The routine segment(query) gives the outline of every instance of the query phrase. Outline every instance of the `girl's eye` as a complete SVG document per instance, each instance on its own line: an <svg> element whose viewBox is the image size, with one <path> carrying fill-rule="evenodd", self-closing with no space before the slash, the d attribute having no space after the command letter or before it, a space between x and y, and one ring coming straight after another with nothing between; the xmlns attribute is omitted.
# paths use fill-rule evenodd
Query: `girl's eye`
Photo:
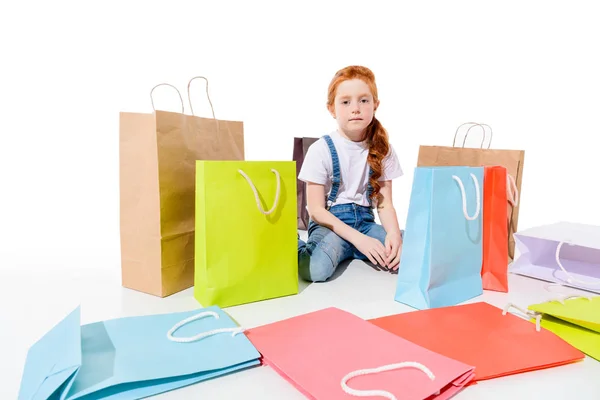
<svg viewBox="0 0 600 400"><path fill-rule="evenodd" d="M370 101L367 99L362 99L361 101L364 103L368 103Z"/></svg>
<svg viewBox="0 0 600 400"><path fill-rule="evenodd" d="M346 105L350 103L349 102L348 100L344 100L343 99L342 104Z"/></svg>

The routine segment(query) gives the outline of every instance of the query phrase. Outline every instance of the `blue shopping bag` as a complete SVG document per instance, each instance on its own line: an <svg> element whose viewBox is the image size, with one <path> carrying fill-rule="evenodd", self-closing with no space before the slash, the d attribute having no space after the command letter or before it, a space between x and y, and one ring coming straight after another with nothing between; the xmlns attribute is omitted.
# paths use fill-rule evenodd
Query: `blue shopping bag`
<svg viewBox="0 0 600 400"><path fill-rule="evenodd" d="M174 313L114 319L80 326L80 310L79 306L31 347L27 355L18 400L40 400L109 399L113 400L139 399L168 391L260 364L260 354L233 320L216 305L198 310Z"/></svg>
<svg viewBox="0 0 600 400"><path fill-rule="evenodd" d="M417 167L415 171L403 241L403 245L398 274L395 300L417 309L435 308L454 305L483 294L481 273L483 253L482 241L483 223L483 187L484 167L460 167Z"/></svg>

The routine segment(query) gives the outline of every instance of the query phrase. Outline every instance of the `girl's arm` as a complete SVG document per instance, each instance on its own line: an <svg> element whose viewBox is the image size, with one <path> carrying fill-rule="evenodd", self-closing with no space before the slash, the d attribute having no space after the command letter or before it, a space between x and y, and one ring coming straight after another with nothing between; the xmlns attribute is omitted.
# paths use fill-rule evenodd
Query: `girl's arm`
<svg viewBox="0 0 600 400"><path fill-rule="evenodd" d="M325 192L324 185L308 182L307 185L307 204L310 217L313 221L320 225L328 228L342 238L353 244L357 249L367 256L373 264L386 265L385 258L385 247L377 240L369 237L344 223L325 208Z"/></svg>
<svg viewBox="0 0 600 400"><path fill-rule="evenodd" d="M401 235L396 212L392 200L392 181L380 181L380 193L383 197L381 203L377 207L378 214L381 222L387 234L396 234Z"/></svg>
<svg viewBox="0 0 600 400"><path fill-rule="evenodd" d="M382 181L381 184L380 192L383 197L381 202L377 207L379 217L386 234L385 246L387 257L386 262L392 269L396 269L400 258L402 242L402 238L395 209L393 205L392 196L392 180L388 181Z"/></svg>
<svg viewBox="0 0 600 400"><path fill-rule="evenodd" d="M311 219L321 226L325 226L344 239L352 243L356 241L361 233L353 228L344 223L331 213L325 208L325 190L324 185L308 182L307 185L307 201L308 211Z"/></svg>

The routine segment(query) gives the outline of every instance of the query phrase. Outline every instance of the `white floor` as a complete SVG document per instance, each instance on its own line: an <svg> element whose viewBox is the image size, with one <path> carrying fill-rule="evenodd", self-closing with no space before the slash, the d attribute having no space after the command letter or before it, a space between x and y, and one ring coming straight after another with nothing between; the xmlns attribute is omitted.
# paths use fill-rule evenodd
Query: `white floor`
<svg viewBox="0 0 600 400"><path fill-rule="evenodd" d="M191 310L199 308L190 289L163 299L121 288L119 269L81 268L74 270L20 268L0 268L0 302L2 309L0 316L0 399L17 399L23 366L28 348L78 303L82 305L82 323L126 316ZM307 285L302 283L300 295L227 308L227 312L242 325L249 328L330 306L340 307L365 319L408 311L409 308L393 300L396 275L376 271L360 261L353 261L331 282ZM600 399L600 362L587 358L580 363L484 381L459 393L455 398L459 400L480 399L562 399L567 398ZM255 399L292 400L305 398L269 367L263 366L156 396L155 399ZM544 282L510 274L510 294L487 292L472 301L485 301L501 308L509 301L525 307L530 303L543 301L552 296L544 290Z"/></svg>

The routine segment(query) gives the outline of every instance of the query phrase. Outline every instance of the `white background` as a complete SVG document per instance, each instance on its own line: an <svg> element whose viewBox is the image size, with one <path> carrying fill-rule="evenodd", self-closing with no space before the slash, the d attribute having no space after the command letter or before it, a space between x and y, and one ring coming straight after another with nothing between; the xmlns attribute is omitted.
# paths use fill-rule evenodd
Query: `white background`
<svg viewBox="0 0 600 400"><path fill-rule="evenodd" d="M58 0L50 2L19 1L2 5L0 31L2 39L0 175L0 268L34 264L44 269L67 264L81 267L119 268L118 120L120 111L151 112L149 92L157 83L168 82L179 88L187 105L186 87L191 76L208 76L211 97L217 118L244 120L247 160L292 160L293 136L319 136L336 127L325 107L327 86L336 70L350 64L363 64L375 71L381 100L379 116L401 158L406 175L394 182L394 196L400 223L404 224L419 144L451 145L455 130L462 122L475 121L489 124L494 132L492 147L526 150L519 225L520 229L561 220L600 224L597 172L600 97L599 16L593 1L421 1L417 2L357 1L282 2L270 1L147 1L95 2ZM164 85L155 90L155 107L174 111L180 109L177 93ZM202 79L192 82L192 98L195 114L210 116ZM475 132L466 145L479 146L480 136Z"/></svg>
<svg viewBox="0 0 600 400"><path fill-rule="evenodd" d="M319 136L336 127L325 107L327 86L335 71L350 64L367 65L376 75L381 103L378 113L400 157L406 175L394 182L394 201L402 227L405 221L419 145L451 145L455 130L462 122L475 121L489 124L495 133L491 147L526 150L519 222L520 229L562 220L600 224L598 185L598 146L600 98L599 14L594 1L375 1L159 1L53 1L3 2L0 8L0 183L0 269L8 272L0 283L2 316L9 308L17 321L13 296L28 300L27 312L37 313L61 301L49 286L67 269L112 270L116 285L120 266L118 120L120 111L151 112L149 92L157 83L168 82L180 88L189 114L185 89L191 76L206 75L217 118L244 121L247 160L292 160L293 136ZM162 86L155 91L156 108L179 111L178 97L172 89ZM210 116L201 79L192 84L194 111L203 116ZM21 346L34 341L62 316L62 311L47 317L37 331L22 333ZM23 346L15 372L9 364L0 372L16 385L23 362ZM113 307L99 313L103 297L98 285L96 317L105 318L124 314ZM2 324L3 344L10 346L10 336L20 328ZM479 146L480 137L475 132L466 145Z"/></svg>

